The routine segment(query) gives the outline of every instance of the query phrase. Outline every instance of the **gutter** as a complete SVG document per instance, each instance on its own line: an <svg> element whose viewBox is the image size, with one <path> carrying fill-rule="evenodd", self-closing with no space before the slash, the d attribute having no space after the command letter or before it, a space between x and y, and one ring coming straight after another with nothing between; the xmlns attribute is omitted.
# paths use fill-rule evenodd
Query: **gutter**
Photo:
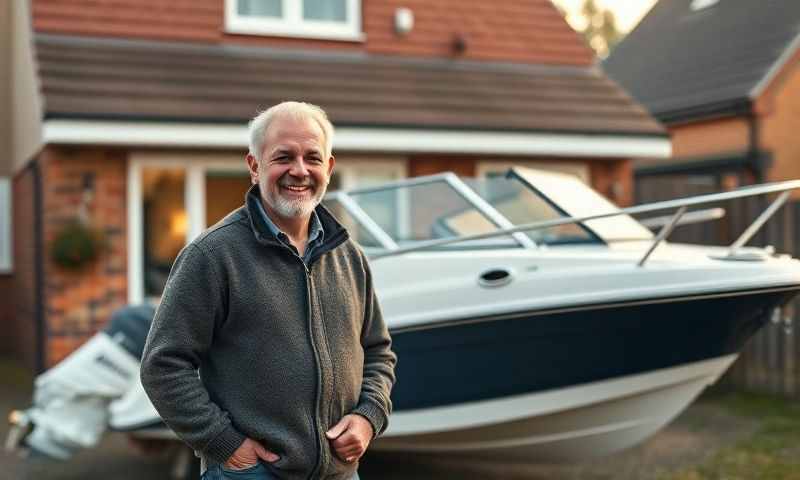
<svg viewBox="0 0 800 480"><path fill-rule="evenodd" d="M587 158L616 157L670 158L671 144L669 138L660 133L648 136L624 134L600 134L508 131L440 130L420 128L387 128L342 126L335 129L334 148L339 151L353 152L414 154L420 153L492 155L520 155L582 157ZM248 145L247 127L243 124L209 124L185 122L119 121L81 119L48 119L43 124L43 143L49 144L198 148L227 149L246 149Z"/></svg>
<svg viewBox="0 0 800 480"><path fill-rule="evenodd" d="M46 337L44 263L45 253L43 227L44 218L42 178L40 161L37 155L31 163L31 169L33 177L34 242L34 251L38 253L34 254L34 287L36 292L34 300L35 346L35 370L37 374L44 373L46 365L45 341Z"/></svg>

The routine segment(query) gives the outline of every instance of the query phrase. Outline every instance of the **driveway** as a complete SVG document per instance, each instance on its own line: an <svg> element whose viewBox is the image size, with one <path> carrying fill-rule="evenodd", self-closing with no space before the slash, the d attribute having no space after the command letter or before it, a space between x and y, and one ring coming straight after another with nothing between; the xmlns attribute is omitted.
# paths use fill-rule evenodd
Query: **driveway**
<svg viewBox="0 0 800 480"><path fill-rule="evenodd" d="M694 404L667 428L639 447L605 459L570 465L556 466L463 461L457 463L433 459L422 459L411 456L370 456L364 459L360 473L363 480L420 480L467 479L588 480L648 480L674 469L700 462L723 446L731 444L753 432L757 426L754 422L735 416L717 405L712 398ZM27 480L169 480L170 459L164 455L144 454L132 446L123 434L111 433L106 435L98 447L78 454L68 462L54 462L35 459L23 459L0 451L0 479ZM32 379L10 361L0 361L0 412L5 416L12 408L24 408L30 403ZM0 433L4 440L9 426L4 421L0 426Z"/></svg>

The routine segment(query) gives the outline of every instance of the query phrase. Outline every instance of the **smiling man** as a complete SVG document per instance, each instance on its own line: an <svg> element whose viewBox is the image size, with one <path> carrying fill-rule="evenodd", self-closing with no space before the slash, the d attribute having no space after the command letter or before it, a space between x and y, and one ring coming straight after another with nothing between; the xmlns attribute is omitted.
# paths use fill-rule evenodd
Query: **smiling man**
<svg viewBox="0 0 800 480"><path fill-rule="evenodd" d="M142 383L164 422L200 455L204 479L234 478L271 479L358 479L357 466L370 441L385 430L391 410L390 391L393 384L396 357L374 293L370 271L364 253L350 240L346 231L320 204L336 162L331 153L333 128L321 108L301 102L282 102L259 115L250 122L250 151L246 158L252 185L243 205L185 247L175 262L153 322L142 361Z"/></svg>

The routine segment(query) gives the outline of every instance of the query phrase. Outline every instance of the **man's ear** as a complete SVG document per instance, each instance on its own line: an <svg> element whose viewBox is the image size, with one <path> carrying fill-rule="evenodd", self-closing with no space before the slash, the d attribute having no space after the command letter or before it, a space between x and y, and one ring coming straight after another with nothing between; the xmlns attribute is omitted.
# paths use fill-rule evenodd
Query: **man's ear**
<svg viewBox="0 0 800 480"><path fill-rule="evenodd" d="M254 156L250 152L246 156L246 160L251 180L251 184L257 184L258 168L258 162Z"/></svg>
<svg viewBox="0 0 800 480"><path fill-rule="evenodd" d="M330 177L333 171L335 163L335 158L332 154L329 159L329 163L327 175Z"/></svg>

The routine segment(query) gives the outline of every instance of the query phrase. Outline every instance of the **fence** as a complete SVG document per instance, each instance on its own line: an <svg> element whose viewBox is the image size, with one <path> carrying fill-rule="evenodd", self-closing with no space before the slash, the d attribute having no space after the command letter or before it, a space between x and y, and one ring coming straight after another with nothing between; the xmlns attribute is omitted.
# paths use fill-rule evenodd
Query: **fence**
<svg viewBox="0 0 800 480"><path fill-rule="evenodd" d="M770 322L751 339L743 350L739 358L721 381L721 385L800 398L800 319L796 318L795 312L800 312L800 299L795 299L783 309L781 317ZM726 217L709 223L680 226L670 237L670 241L722 245L730 244L770 202L771 198L755 198L751 197L718 204L726 211ZM677 176L637 178L637 203L642 203L721 191L719 179L713 176ZM788 201L748 244L754 246L774 246L777 252L800 255L800 201Z"/></svg>

